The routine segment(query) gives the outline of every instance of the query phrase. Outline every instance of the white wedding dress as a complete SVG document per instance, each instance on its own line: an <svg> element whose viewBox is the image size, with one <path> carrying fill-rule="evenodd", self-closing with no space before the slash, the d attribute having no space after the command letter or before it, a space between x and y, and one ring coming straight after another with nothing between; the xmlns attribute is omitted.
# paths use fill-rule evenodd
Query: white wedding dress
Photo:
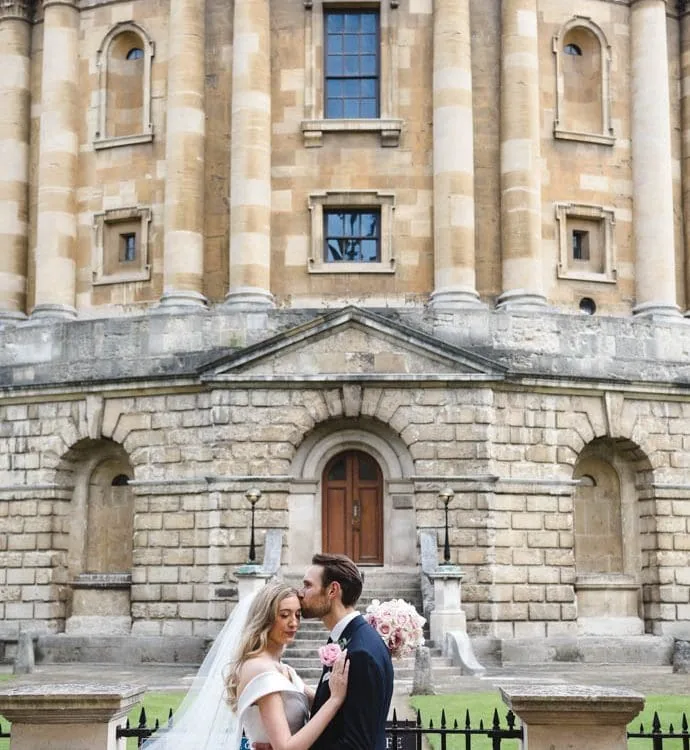
<svg viewBox="0 0 690 750"><path fill-rule="evenodd" d="M291 734L295 734L307 722L309 711L309 702L305 692L305 684L292 668L288 667L289 678L273 670L259 674L247 683L239 698L237 710L239 721L249 742L270 743L263 724L257 702L263 696L274 693L279 693L282 699Z"/></svg>
<svg viewBox="0 0 690 750"><path fill-rule="evenodd" d="M243 727L250 742L268 742L256 701L263 696L276 692L281 694L291 732L299 730L307 720L309 707L304 684L292 668L287 667L289 679L276 670L259 674L249 682L239 697L237 711L232 711L226 702L225 675L228 665L232 662L245 625L252 597L241 600L228 619L200 668L191 687L174 717L171 728L163 728L142 744L146 750L239 750Z"/></svg>

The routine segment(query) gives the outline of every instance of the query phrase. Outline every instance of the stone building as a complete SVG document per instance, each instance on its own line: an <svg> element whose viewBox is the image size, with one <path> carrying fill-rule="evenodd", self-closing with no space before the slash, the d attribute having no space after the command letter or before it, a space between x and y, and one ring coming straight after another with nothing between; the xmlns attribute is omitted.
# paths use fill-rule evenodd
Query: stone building
<svg viewBox="0 0 690 750"><path fill-rule="evenodd" d="M690 636L690 329L685 318L690 284L690 4L655 0L0 0L0 639L12 641L22 627L46 634L113 633L187 638L214 635L233 603L236 567L248 558L251 487L263 493L254 511L259 559L267 529L282 530L284 574L300 573L315 550L343 551L391 578L419 573L419 531L444 535L443 488L449 488L450 560L464 570L463 599L469 634L505 639L588 635Z"/></svg>

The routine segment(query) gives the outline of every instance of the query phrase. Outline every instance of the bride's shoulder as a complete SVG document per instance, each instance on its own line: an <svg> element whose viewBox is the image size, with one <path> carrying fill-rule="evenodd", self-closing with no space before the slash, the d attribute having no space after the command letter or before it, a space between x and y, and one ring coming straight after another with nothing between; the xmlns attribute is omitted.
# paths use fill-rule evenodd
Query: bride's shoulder
<svg viewBox="0 0 690 750"><path fill-rule="evenodd" d="M248 659L244 662L240 670L240 682L245 683L257 676L266 672L275 672L275 663L269 656L259 655Z"/></svg>

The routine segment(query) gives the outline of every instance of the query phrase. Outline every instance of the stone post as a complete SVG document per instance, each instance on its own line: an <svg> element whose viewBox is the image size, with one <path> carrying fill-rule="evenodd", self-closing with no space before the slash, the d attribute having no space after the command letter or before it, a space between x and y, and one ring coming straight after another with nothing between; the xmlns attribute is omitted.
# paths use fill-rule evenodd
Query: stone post
<svg viewBox="0 0 690 750"><path fill-rule="evenodd" d="M161 301L162 308L196 307L208 304L203 294L204 250L205 132L204 92L205 88L205 0L171 0L169 23L168 78L168 101L166 143L166 172L164 238L164 291Z"/></svg>
<svg viewBox="0 0 690 750"><path fill-rule="evenodd" d="M433 113L434 237L435 289L431 297L431 305L439 310L478 306L479 298L476 289L475 258L475 219L472 78L470 13L469 0L434 0Z"/></svg>
<svg viewBox="0 0 690 750"><path fill-rule="evenodd" d="M116 739L116 727L124 723L124 718L131 708L139 702L145 691L143 686L83 684L26 684L0 690L0 712L11 724L11 750L116 750L124 745Z"/></svg>
<svg viewBox="0 0 690 750"><path fill-rule="evenodd" d="M270 0L245 0L234 4L230 178L230 219L229 288L225 304L238 309L265 309L274 305L270 290L271 248L271 92L270 50Z"/></svg>
<svg viewBox="0 0 690 750"><path fill-rule="evenodd" d="M76 199L79 140L78 129L79 107L78 84L78 59L79 13L77 0L42 0L44 8L40 131L39 142L35 266L35 305L31 316L35 318L76 318L76 266L77 224Z"/></svg>
<svg viewBox="0 0 690 750"><path fill-rule="evenodd" d="M30 114L30 86L31 12L29 0L18 0L14 2L0 4L0 165L0 246L4 249L0 255L0 325L9 320L25 319L28 252L28 193Z"/></svg>
<svg viewBox="0 0 690 750"><path fill-rule="evenodd" d="M537 0L502 0L501 111L501 147L500 164L501 178L502 292L498 301L498 308L527 308L545 306L542 280L541 241L542 225L541 206L540 120L541 121L537 8Z"/></svg>
<svg viewBox="0 0 690 750"><path fill-rule="evenodd" d="M554 748L590 750L627 750L627 724L637 716L644 706L644 696L630 691L612 688L571 685L541 685L532 683L523 685L519 684L499 688L504 701L522 721L525 735L522 744L530 750L550 750Z"/></svg>
<svg viewBox="0 0 690 750"><path fill-rule="evenodd" d="M430 614L430 638L438 646L443 647L446 633L453 631L466 631L466 616L461 607L461 582L464 575L459 566L449 565L440 565L437 569L429 574L434 586L434 608Z"/></svg>
<svg viewBox="0 0 690 750"><path fill-rule="evenodd" d="M238 597L240 601L260 590L274 575L265 571L262 565L248 564L238 567L234 572L238 583Z"/></svg>
<svg viewBox="0 0 690 750"><path fill-rule="evenodd" d="M632 113L631 118L633 178L633 226L635 249L636 304L632 313L644 316L680 316L676 294L672 148L666 16L666 0L631 0Z"/></svg>

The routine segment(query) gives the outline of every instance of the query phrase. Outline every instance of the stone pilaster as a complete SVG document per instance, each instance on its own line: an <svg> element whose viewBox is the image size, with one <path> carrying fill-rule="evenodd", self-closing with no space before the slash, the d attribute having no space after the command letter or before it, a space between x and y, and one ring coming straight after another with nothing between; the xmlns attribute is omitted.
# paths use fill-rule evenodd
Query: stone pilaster
<svg viewBox="0 0 690 750"><path fill-rule="evenodd" d="M501 78L501 175L502 293L498 301L499 307L514 308L541 306L545 304L542 281L541 241L540 104L537 0L502 0Z"/></svg>
<svg viewBox="0 0 690 750"><path fill-rule="evenodd" d="M169 20L168 79L168 99L166 145L166 184L164 234L164 292L161 301L161 307L206 306L206 299L203 293L204 247L205 108L204 103L205 77L205 0L171 0Z"/></svg>
<svg viewBox="0 0 690 750"><path fill-rule="evenodd" d="M469 0L435 0L434 11L433 107L434 235L435 290L430 298L433 308L450 309L479 305L476 287L475 260L475 226L473 120L470 13Z"/></svg>
<svg viewBox="0 0 690 750"><path fill-rule="evenodd" d="M685 229L684 235L685 277L686 307L689 311L686 316L690 315L690 231L687 230L690 226L690 3L683 0L679 3L681 48L680 63L682 151L682 169L681 176L682 184L683 218Z"/></svg>
<svg viewBox="0 0 690 750"><path fill-rule="evenodd" d="M274 305L270 290L271 216L271 101L270 50L270 0L246 0L234 4L232 91L232 115L230 177L230 220L229 289L225 304L241 309L264 308Z"/></svg>
<svg viewBox="0 0 690 750"><path fill-rule="evenodd" d="M30 120L30 3L0 1L0 165L0 246L4 249L0 255L0 323L25 318L28 251L28 187Z"/></svg>
<svg viewBox="0 0 690 750"><path fill-rule="evenodd" d="M41 116L39 144L38 198L35 259L36 274L35 285L35 305L31 317L60 318L75 318L77 224L76 197L79 138L78 133L79 100L78 95L78 57L79 13L76 0L43 0L43 46Z"/></svg>
<svg viewBox="0 0 690 750"><path fill-rule="evenodd" d="M631 41L632 111L631 116L633 179L633 225L636 267L636 304L634 314L646 316L678 316L675 273L673 181L669 79L665 0L631 0Z"/></svg>

